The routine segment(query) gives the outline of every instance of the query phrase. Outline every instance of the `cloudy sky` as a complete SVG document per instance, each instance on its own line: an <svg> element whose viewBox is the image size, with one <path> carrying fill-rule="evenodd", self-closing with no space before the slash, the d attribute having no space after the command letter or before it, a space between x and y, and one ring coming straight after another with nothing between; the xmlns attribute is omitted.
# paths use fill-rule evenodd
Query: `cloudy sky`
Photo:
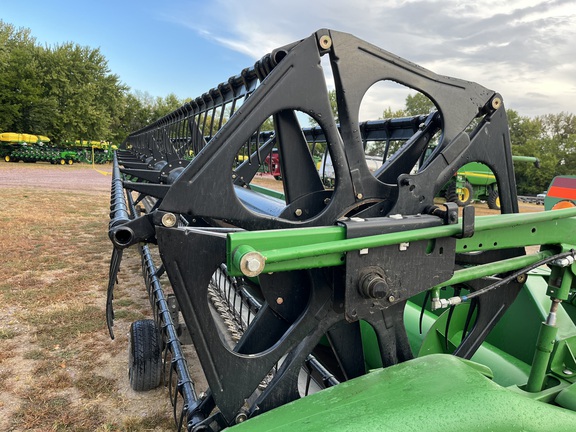
<svg viewBox="0 0 576 432"><path fill-rule="evenodd" d="M146 91L155 96L164 96L171 92L182 98L195 97L238 72L274 48L308 36L316 30L325 27L347 32L438 73L477 82L502 94L507 106L529 116L565 111L576 113L576 0L486 0L474 2L455 0L419 0L411 1L389 0L265 0L180 0L156 1L152 0L83 2L64 0L36 0L18 1L0 0L0 19L19 27L29 27L39 43L51 45L68 41L99 48L108 60L111 71L134 90ZM404 100L383 98L379 104L399 109Z"/></svg>

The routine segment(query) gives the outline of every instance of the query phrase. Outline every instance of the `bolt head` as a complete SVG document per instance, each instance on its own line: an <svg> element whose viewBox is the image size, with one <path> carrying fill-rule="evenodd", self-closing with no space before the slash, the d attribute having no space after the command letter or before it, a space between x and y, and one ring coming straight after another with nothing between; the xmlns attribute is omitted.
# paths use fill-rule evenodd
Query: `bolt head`
<svg viewBox="0 0 576 432"><path fill-rule="evenodd" d="M246 261L246 267L250 272L254 272L258 270L260 266L260 262L256 259L255 258L251 258Z"/></svg>
<svg viewBox="0 0 576 432"><path fill-rule="evenodd" d="M166 227L173 227L176 225L177 221L177 216L172 213L167 213L163 215L161 220L162 224Z"/></svg>
<svg viewBox="0 0 576 432"><path fill-rule="evenodd" d="M258 252L249 252L242 257L240 261L240 268L242 272L245 276L252 277L258 276L263 270L265 265L265 258Z"/></svg>
<svg viewBox="0 0 576 432"><path fill-rule="evenodd" d="M324 49L329 49L332 45L332 41L329 35L324 35L320 37L319 43L321 48Z"/></svg>
<svg viewBox="0 0 576 432"><path fill-rule="evenodd" d="M235 420L237 424L241 423L247 420L247 415L244 413L240 413L236 416Z"/></svg>
<svg viewBox="0 0 576 432"><path fill-rule="evenodd" d="M492 107L496 110L501 107L502 101L499 97L495 97L492 101Z"/></svg>

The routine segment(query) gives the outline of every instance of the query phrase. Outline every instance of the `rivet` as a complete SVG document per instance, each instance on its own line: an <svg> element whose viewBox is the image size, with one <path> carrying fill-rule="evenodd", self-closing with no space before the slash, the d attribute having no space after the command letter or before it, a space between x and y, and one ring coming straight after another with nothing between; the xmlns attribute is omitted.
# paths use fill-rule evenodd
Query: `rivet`
<svg viewBox="0 0 576 432"><path fill-rule="evenodd" d="M499 97L495 97L492 101L492 107L496 110L501 106L502 102L502 101Z"/></svg>
<svg viewBox="0 0 576 432"><path fill-rule="evenodd" d="M236 425L237 424L241 423L247 420L247 416L246 413L240 412L235 418Z"/></svg>
<svg viewBox="0 0 576 432"><path fill-rule="evenodd" d="M331 48L332 44L332 42L331 37L327 35L324 35L320 37L319 43L321 48L323 49L327 49Z"/></svg>
<svg viewBox="0 0 576 432"><path fill-rule="evenodd" d="M172 213L167 213L163 215L161 220L162 224L166 227L172 227L176 226L177 220L176 216Z"/></svg>

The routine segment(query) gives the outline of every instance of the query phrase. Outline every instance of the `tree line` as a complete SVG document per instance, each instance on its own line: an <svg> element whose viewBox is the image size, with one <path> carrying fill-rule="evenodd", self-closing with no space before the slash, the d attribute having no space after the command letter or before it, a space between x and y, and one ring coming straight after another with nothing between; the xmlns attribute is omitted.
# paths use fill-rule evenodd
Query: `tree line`
<svg viewBox="0 0 576 432"><path fill-rule="evenodd" d="M181 106L185 101L171 94L165 97L152 97L149 93L131 90L109 69L107 60L100 50L69 42L53 46L40 46L27 28L19 28L0 20L0 132L17 132L48 136L56 143L77 140L104 140L119 144L131 132L139 129ZM543 191L555 175L576 174L576 116L570 113L549 114L533 117L522 116L515 110L507 109L513 154L538 157L542 163L539 170L528 164L515 164L519 194L535 194ZM425 95L418 93L406 97L404 109L395 111L384 109L383 118L401 117L426 113L434 106ZM335 93L331 91L331 101L337 117Z"/></svg>
<svg viewBox="0 0 576 432"><path fill-rule="evenodd" d="M26 28L19 28L0 20L0 132L14 132L48 136L54 142L58 143L80 139L87 140L104 140L119 144L131 132L176 109L184 103L173 94L163 97L153 97L147 93L132 91L109 69L107 60L100 50L68 42L52 46L41 46Z"/></svg>

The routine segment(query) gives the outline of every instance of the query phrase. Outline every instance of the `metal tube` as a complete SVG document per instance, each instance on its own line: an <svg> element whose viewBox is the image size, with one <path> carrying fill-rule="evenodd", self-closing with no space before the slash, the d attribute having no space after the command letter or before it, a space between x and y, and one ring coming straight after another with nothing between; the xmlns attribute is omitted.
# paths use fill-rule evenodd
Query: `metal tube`
<svg viewBox="0 0 576 432"><path fill-rule="evenodd" d="M458 270L454 272L454 276L450 279L438 285L437 288L448 286L496 274L503 273L519 269L530 265L544 259L548 258L554 254L551 250L545 250L547 251L538 252L534 254L499 261Z"/></svg>
<svg viewBox="0 0 576 432"><path fill-rule="evenodd" d="M546 375L551 354L553 350L558 330L558 328L543 322L540 329L532 366L526 387L526 391L531 392L538 392L543 389Z"/></svg>
<svg viewBox="0 0 576 432"><path fill-rule="evenodd" d="M342 264L342 254L352 251L416 241L429 240L445 237L455 236L461 233L462 229L461 224L453 224L408 231L339 240L333 240L337 236L345 237L345 227L331 227L331 232L327 234L325 240L310 244L305 244L279 249L259 250L266 263L266 268L262 271L281 271L295 268L284 262L332 256L328 259L322 260L322 266L336 266ZM576 208L550 212L495 215L476 218L475 233L495 231L499 229L513 230L515 228L556 221L576 216ZM457 245L457 252L495 249L513 246L502 241L498 244L487 245L480 242L473 243L474 237L470 239L461 239ZM513 242L515 246L520 246L534 244L541 244L541 238L537 236L538 229L534 226L530 231L535 234L533 243L523 238L516 238ZM236 246L241 245L243 233L229 235L235 242ZM301 261L297 268L314 268L319 266L313 262L308 262L305 267ZM269 244L280 244L271 240L270 233L264 232L262 238L268 236ZM237 250L233 255L233 260L239 263L243 256L234 256L241 251ZM256 239L259 233L250 233L251 240ZM549 243L557 243L564 239L551 239ZM297 235L297 230L290 230L293 237ZM270 264L283 263L271 269ZM250 239L244 243L249 247ZM308 233L315 234L313 230ZM252 248L256 250L263 248Z"/></svg>
<svg viewBox="0 0 576 432"><path fill-rule="evenodd" d="M110 230L115 227L129 221L130 217L127 206L124 192L123 183L119 167L116 152L113 159L113 165L111 189L110 214L110 219L109 228Z"/></svg>

